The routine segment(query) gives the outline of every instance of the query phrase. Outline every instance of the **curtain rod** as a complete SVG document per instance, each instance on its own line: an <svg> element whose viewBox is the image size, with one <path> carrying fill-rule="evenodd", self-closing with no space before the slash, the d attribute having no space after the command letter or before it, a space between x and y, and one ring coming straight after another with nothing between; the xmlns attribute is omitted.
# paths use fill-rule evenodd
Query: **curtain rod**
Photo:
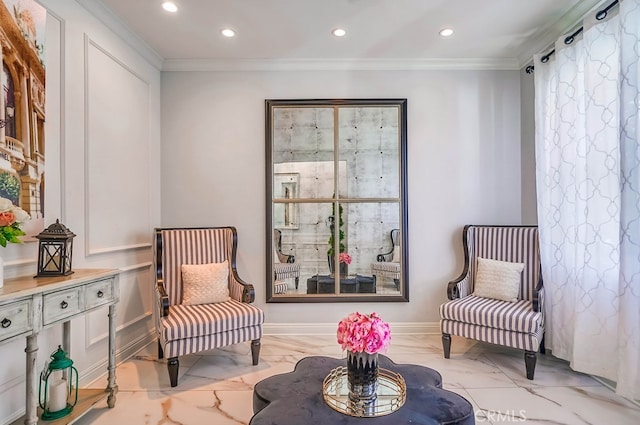
<svg viewBox="0 0 640 425"><path fill-rule="evenodd" d="M615 0L605 8L597 12L595 17L598 21L605 19L610 9L611 9L619 3L619 0ZM564 45L570 45L575 39L583 30L585 26L580 26L576 31L564 38ZM555 54L555 48L540 58L541 63L547 63L549 60L551 55ZM525 72L529 74L533 73L534 69L534 65L529 65L525 68Z"/></svg>

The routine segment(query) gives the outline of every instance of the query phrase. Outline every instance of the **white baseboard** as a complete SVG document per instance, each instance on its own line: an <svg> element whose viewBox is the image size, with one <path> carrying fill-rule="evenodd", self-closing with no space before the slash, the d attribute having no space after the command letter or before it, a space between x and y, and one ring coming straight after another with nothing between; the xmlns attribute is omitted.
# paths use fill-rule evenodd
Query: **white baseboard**
<svg viewBox="0 0 640 425"><path fill-rule="evenodd" d="M130 358L143 348L152 342L153 342L157 335L154 328L147 333L139 337L120 349L116 350L116 366ZM106 355L102 361L93 365L82 373L79 380L80 388L106 375L108 363L108 358Z"/></svg>
<svg viewBox="0 0 640 425"><path fill-rule="evenodd" d="M263 335L336 335L337 323L315 323L311 324L295 323L263 323ZM393 334L398 335L429 334L441 334L439 322L403 322L399 323L389 323L390 327Z"/></svg>

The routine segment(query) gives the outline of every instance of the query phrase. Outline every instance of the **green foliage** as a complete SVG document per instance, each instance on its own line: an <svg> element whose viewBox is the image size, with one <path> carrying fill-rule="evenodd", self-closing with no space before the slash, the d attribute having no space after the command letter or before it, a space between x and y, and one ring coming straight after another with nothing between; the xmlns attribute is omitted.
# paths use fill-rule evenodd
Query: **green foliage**
<svg viewBox="0 0 640 425"><path fill-rule="evenodd" d="M339 235L339 252L341 253L346 252L346 247L344 243L344 238L345 234L342 228L344 224L343 219L343 208L341 204L339 207L338 221ZM334 256L334 235L335 215L335 204L332 204L332 217L334 217L334 225L331 226L331 231L330 236L328 241L329 247L327 254L329 256Z"/></svg>
<svg viewBox="0 0 640 425"><path fill-rule="evenodd" d="M6 172L0 172L0 196L10 200L14 205L17 205L19 200L20 184L18 178L11 174Z"/></svg>
<svg viewBox="0 0 640 425"><path fill-rule="evenodd" d="M18 227L18 223L14 223L13 225L0 227L0 246L5 247L8 242L13 243L21 243L21 241L18 237L26 234Z"/></svg>

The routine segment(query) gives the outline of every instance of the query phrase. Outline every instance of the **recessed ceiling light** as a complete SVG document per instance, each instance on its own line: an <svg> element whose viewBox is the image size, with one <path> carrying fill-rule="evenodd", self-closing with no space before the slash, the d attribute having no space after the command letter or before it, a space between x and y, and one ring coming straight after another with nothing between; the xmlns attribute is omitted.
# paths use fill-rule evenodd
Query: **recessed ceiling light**
<svg viewBox="0 0 640 425"><path fill-rule="evenodd" d="M234 37L236 33L235 32L233 29L227 28L225 28L220 31L222 35L229 38Z"/></svg>
<svg viewBox="0 0 640 425"><path fill-rule="evenodd" d="M346 35L346 30L342 28L336 28L332 30L332 34L337 37L342 37Z"/></svg>
<svg viewBox="0 0 640 425"><path fill-rule="evenodd" d="M162 3L162 5L163 9L169 12L173 13L177 12L178 8L176 4L174 2L168 1L166 1Z"/></svg>
<svg viewBox="0 0 640 425"><path fill-rule="evenodd" d="M438 33L443 37L449 37L453 35L454 31L453 29L449 28L444 28Z"/></svg>

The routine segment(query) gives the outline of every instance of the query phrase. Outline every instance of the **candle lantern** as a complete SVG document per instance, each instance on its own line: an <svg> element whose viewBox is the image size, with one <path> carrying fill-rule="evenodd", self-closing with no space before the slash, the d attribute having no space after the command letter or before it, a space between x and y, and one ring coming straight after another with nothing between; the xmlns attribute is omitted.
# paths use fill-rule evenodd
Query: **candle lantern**
<svg viewBox="0 0 640 425"><path fill-rule="evenodd" d="M43 412L41 416L41 420L52 420L61 418L71 413L78 400L78 374L77 370L73 365L73 361L67 357L66 352L59 346L57 350L50 356L51 360L42 372L39 388L39 404Z"/></svg>
<svg viewBox="0 0 640 425"><path fill-rule="evenodd" d="M71 268L72 260L73 237L77 236L57 220L37 236L39 240L38 265L37 277L50 276L65 276L73 273Z"/></svg>

